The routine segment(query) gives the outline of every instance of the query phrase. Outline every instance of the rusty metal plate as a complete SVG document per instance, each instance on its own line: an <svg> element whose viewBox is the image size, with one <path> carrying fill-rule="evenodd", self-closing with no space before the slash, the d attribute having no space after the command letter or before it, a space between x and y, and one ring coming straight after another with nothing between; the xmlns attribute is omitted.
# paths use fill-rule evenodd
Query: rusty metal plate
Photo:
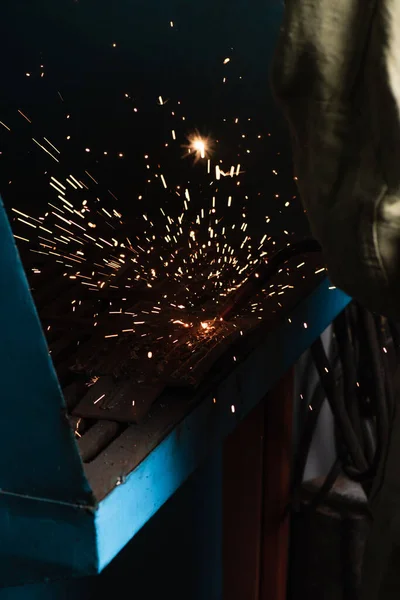
<svg viewBox="0 0 400 600"><path fill-rule="evenodd" d="M139 384L128 380L120 381L114 381L112 377L106 376L98 379L95 384L90 387L88 392L73 411L74 415L86 418L112 420L119 422L138 423L147 415L150 408L154 401L158 398L165 388L164 384L148 385Z"/></svg>

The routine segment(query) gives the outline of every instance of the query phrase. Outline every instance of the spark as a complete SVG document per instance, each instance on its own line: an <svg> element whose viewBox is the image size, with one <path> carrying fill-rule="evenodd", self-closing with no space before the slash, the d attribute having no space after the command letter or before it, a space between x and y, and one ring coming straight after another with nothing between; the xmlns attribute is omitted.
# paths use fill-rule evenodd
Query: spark
<svg viewBox="0 0 400 600"><path fill-rule="evenodd" d="M50 186L51 186L55 189L61 194L64 194L64 192L56 186L56 184L50 181Z"/></svg>
<svg viewBox="0 0 400 600"><path fill-rule="evenodd" d="M43 150L48 154L57 162L59 162L59 160L41 144L34 138L31 139Z"/></svg>
<svg viewBox="0 0 400 600"><path fill-rule="evenodd" d="M45 136L43 139L59 154L60 154L60 152Z"/></svg>
<svg viewBox="0 0 400 600"><path fill-rule="evenodd" d="M188 144L183 146L186 150L186 156L193 155L195 163L202 159L208 159L211 154L213 150L213 143L212 139L208 136L202 136L197 130L187 136Z"/></svg>
<svg viewBox="0 0 400 600"><path fill-rule="evenodd" d="M261 257L268 257L275 241L268 233L258 236L252 234L247 218L247 197L242 192L249 168L246 149L239 145L231 154L225 155L218 140L202 134L191 127L185 154L193 158L193 177L176 180L159 154L143 154L147 177L133 189L133 198L139 200L140 227L126 238L124 232L124 217L120 209L123 205L110 189L102 197L102 185L87 170L68 175L60 175L58 166L55 178L50 171L48 213L36 220L24 213L20 213L22 223L48 236L35 235L35 240L20 239L29 242L31 251L48 255L64 266L64 275L85 291L79 301L85 303L86 293L104 295L105 290L116 290L118 299L111 301L106 314L131 316L132 321L114 328L115 333L100 336L107 339L125 337L145 338L146 348L139 356L151 359L156 355L158 360L148 364L148 369L164 360L165 351L158 352L157 341L161 339L166 348L184 348L195 356L201 347L216 343L226 334L228 324L218 318L218 306L249 277ZM151 101L152 110L162 112L166 120L161 148L168 147L167 153L179 154L179 147L171 142L182 135L176 120L185 120L180 103L159 95L158 102ZM255 302L245 309L250 324L261 318L264 301L276 302L278 296L284 295L292 286L277 283L259 294ZM86 146L86 139L80 148L107 162L113 157L123 158L125 153ZM152 287L151 304L133 302L129 308L130 294L146 292ZM59 163L60 152L48 139L43 138L55 155L37 141L33 141ZM152 211L152 198L158 193L162 204L156 219ZM253 152L251 131L245 129L239 132L246 138L246 147ZM158 338L154 332L162 318L169 329ZM244 120L232 117L225 120L238 132ZM92 326L102 323L94 312ZM77 302L71 305L70 311L79 310ZM240 324L240 336L247 326ZM261 220L267 226L271 217ZM158 185L158 192L152 187L156 180ZM198 184L197 173L204 178ZM121 94L121 98L130 98L129 94Z"/></svg>
<svg viewBox="0 0 400 600"><path fill-rule="evenodd" d="M90 173L86 170L85 171L85 172L96 185L98 185L98 183Z"/></svg>
<svg viewBox="0 0 400 600"><path fill-rule="evenodd" d="M25 213L22 212L17 209L13 208L11 208L12 211L24 217L30 219L28 218L32 218L30 216Z"/></svg>
<svg viewBox="0 0 400 600"><path fill-rule="evenodd" d="M65 186L55 178L56 177L51 176L51 180L53 180L58 186L64 190L66 190L66 186Z"/></svg>
<svg viewBox="0 0 400 600"><path fill-rule="evenodd" d="M21 115L22 116L30 123L32 123L32 122L19 108L18 111Z"/></svg>
<svg viewBox="0 0 400 600"><path fill-rule="evenodd" d="M75 183L79 188L83 189L83 187L81 183L77 180L76 179L74 176L70 175L69 174L70 179L75 182Z"/></svg>
<svg viewBox="0 0 400 600"><path fill-rule="evenodd" d="M205 144L204 140L200 139L194 139L192 143L192 148L198 153L199 153L201 158L205 158L206 145Z"/></svg>
<svg viewBox="0 0 400 600"><path fill-rule="evenodd" d="M31 227L36 229L37 226L19 217L17 217L18 220L23 223L30 226Z"/></svg>

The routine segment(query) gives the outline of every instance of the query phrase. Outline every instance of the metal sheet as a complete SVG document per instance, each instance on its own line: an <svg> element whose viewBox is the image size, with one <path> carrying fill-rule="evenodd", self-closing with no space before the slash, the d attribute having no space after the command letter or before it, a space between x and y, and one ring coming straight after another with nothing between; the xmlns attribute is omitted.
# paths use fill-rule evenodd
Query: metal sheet
<svg viewBox="0 0 400 600"><path fill-rule="evenodd" d="M330 282L326 279L303 301L294 310L291 316L291 323L287 321L268 335L263 343L253 350L244 361L201 402L128 476L121 476L118 480L119 485L100 503L96 516L97 539L100 570L106 566L111 560L180 486L210 452L261 399L286 371L325 329L351 299L337 289L330 289Z"/></svg>
<svg viewBox="0 0 400 600"><path fill-rule="evenodd" d="M62 578L68 578L96 573L98 568L95 538L94 517L92 511L86 507L78 506L65 503L48 501L31 497L0 493L0 533L1 537L0 554L0 588Z"/></svg>
<svg viewBox="0 0 400 600"><path fill-rule="evenodd" d="M100 378L89 390L73 411L73 414L79 416L87 418L113 420L120 422L140 422L147 413L155 399L160 395L165 386L161 384L150 385L138 384L129 380L125 380L114 382L112 377L108 376L100 377Z"/></svg>
<svg viewBox="0 0 400 600"><path fill-rule="evenodd" d="M104 451L87 465L87 471L95 487L99 502L97 506L87 479L66 416L65 406L34 305L2 204L0 210L0 288L7 291L0 295L0 330L3 336L0 348L0 366L2 378L2 434L0 438L0 533L3 548L0 552L0 581L14 584L54 577L88 574L101 570L169 498L206 457L257 403L346 305L350 299L324 281L292 310L289 321L277 322L265 336L261 335L248 346L238 362L234 361L235 344L228 349L225 356L228 366L214 375L211 370L207 378L207 386L186 398L175 391L168 411L152 414L139 425L131 426ZM95 440L101 447L103 431Z"/></svg>
<svg viewBox="0 0 400 600"><path fill-rule="evenodd" d="M1 389L0 486L3 491L79 504L94 504L92 493L85 477L77 448L65 414L65 407L61 391L48 352L47 346L3 205L0 199L0 330L1 334L0 355Z"/></svg>

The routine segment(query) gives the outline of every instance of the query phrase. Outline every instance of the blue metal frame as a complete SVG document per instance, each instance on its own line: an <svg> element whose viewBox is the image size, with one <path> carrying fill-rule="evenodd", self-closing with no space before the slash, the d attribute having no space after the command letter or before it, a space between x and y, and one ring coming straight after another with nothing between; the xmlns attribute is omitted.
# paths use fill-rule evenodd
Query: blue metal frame
<svg viewBox="0 0 400 600"><path fill-rule="evenodd" d="M263 344L258 347L190 414L183 420L129 476L123 484L117 487L100 503L95 517L100 571L104 568L109 562L180 486L204 459L236 426L239 421L264 398L266 394L350 301L348 297L337 289L330 289L331 284L326 278L316 290L291 313L291 323L287 322L282 326L268 335ZM241 396L241 389L246 389L246 397Z"/></svg>
<svg viewBox="0 0 400 600"><path fill-rule="evenodd" d="M40 497L76 504L92 504L90 489L85 479L78 451L73 434L65 416L65 403L48 351L47 345L6 215L0 198L0 358L2 403L0 415L2 451L0 457L1 489L9 492ZM16 468L10 470L10 463Z"/></svg>
<svg viewBox="0 0 400 600"><path fill-rule="evenodd" d="M331 289L327 278L292 312L291 319L267 335L264 341L249 354L147 457L132 473L103 500L97 505L86 478L73 436L65 417L64 402L4 208L0 202L0 371L3 399L1 417L2 430L0 438L0 586L39 581L50 578L89 574L101 571L123 547L171 496L206 457L259 401L351 300L337 289ZM241 389L246 389L246 397L241 396Z"/></svg>

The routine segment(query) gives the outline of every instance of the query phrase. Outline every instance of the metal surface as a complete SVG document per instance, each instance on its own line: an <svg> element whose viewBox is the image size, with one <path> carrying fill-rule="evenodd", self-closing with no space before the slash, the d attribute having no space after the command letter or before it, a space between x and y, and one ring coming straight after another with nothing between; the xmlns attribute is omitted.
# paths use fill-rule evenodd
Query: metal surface
<svg viewBox="0 0 400 600"><path fill-rule="evenodd" d="M2 540L0 568L0 585L99 572L168 499L207 456L254 406L321 333L350 300L336 289L330 289L326 279L308 295L290 311L290 319L275 318L249 337L245 337L229 348L208 373L207 380L195 390L169 390L158 397L149 413L136 423L120 428L111 422L101 426L75 420L75 425L85 431L80 441L88 481L84 476L82 463L67 420L65 406L23 270L4 211L0 209L0 272L1 290L8 290L0 296L0 323L2 334L0 372L3 390L1 452L0 535ZM81 381L77 380L69 391L68 402L75 405ZM96 496L97 506L90 489Z"/></svg>
<svg viewBox="0 0 400 600"><path fill-rule="evenodd" d="M188 477L208 454L264 396L285 372L300 356L349 302L349 298L337 290L329 290L329 281L325 280L308 298L303 301L291 315L291 322L278 327L227 377L210 393L202 399L201 403L147 456L130 475L125 476L121 469L120 483L100 504L96 516L100 568L104 568L113 557ZM308 327L304 328L304 323L309 323Z"/></svg>
<svg viewBox="0 0 400 600"><path fill-rule="evenodd" d="M1 386L0 483L0 585L39 580L50 576L96 569L96 554L90 546L90 540L94 540L93 518L91 511L95 501L85 476L76 444L68 422L62 394L48 352L45 340L3 206L0 200L0 364Z"/></svg>
<svg viewBox="0 0 400 600"><path fill-rule="evenodd" d="M65 405L41 327L3 205L0 200L0 330L1 334L0 357L2 403L1 408L0 463L1 493L11 493L48 498L73 504L92 504L92 498L89 486L84 476L79 454L65 415Z"/></svg>
<svg viewBox="0 0 400 600"><path fill-rule="evenodd" d="M246 306L257 293L265 287L270 279L294 256L299 256L303 254L320 252L321 248L316 240L311 238L298 241L288 245L280 250L268 260L261 260L257 266L245 281L226 303L220 313L220 319L227 319L231 318L239 311L241 307Z"/></svg>

